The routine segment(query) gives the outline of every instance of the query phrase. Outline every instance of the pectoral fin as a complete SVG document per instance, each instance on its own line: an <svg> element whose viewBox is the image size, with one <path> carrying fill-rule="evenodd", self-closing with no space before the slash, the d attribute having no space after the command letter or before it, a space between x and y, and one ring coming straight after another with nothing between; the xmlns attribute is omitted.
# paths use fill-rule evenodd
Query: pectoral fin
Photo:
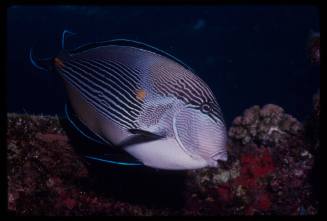
<svg viewBox="0 0 327 221"><path fill-rule="evenodd" d="M96 156L92 156L86 155L88 156L83 156L86 158L97 161L104 163L114 164L118 165L129 166L141 166L144 165L140 162L132 161L123 161L117 160L107 159L100 157Z"/></svg>
<svg viewBox="0 0 327 221"><path fill-rule="evenodd" d="M162 139L160 138L165 138L165 136L163 135L158 134L160 133L155 133L139 129L129 129L128 131L133 134L140 135L146 137L153 138Z"/></svg>

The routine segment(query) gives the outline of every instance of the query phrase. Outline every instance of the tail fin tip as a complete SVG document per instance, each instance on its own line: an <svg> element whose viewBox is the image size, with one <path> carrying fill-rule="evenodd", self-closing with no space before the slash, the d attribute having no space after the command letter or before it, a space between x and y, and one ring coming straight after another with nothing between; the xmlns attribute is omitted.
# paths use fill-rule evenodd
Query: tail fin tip
<svg viewBox="0 0 327 221"><path fill-rule="evenodd" d="M65 38L67 34L69 35L73 35L77 34L73 32L65 29L62 34L61 43L61 48L64 49L65 49Z"/></svg>
<svg viewBox="0 0 327 221"><path fill-rule="evenodd" d="M36 63L33 57L33 48L30 48L29 53L29 58L32 65L36 68L40 70L47 71L49 71L45 68L44 68L37 64L37 61Z"/></svg>

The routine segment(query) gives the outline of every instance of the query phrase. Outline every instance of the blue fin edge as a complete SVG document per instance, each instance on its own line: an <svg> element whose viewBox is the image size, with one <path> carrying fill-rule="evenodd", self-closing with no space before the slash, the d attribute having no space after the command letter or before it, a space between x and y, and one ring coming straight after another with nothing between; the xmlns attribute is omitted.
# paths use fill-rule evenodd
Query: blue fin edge
<svg viewBox="0 0 327 221"><path fill-rule="evenodd" d="M42 67L37 64L33 58L33 48L30 48L29 53L29 57L30 61L34 67L40 70L47 71L49 71L47 69Z"/></svg>
<svg viewBox="0 0 327 221"><path fill-rule="evenodd" d="M106 142L97 140L89 136L82 131L73 121L70 117L68 111L68 106L69 105L65 104L65 114L67 118L70 123L80 134L89 139L99 144L105 145L106 144L108 143Z"/></svg>
<svg viewBox="0 0 327 221"><path fill-rule="evenodd" d="M144 164L140 163L136 163L122 162L117 161L107 160L101 158L90 156L83 156L86 158L98 161L107 163L120 165L127 166L141 166Z"/></svg>
<svg viewBox="0 0 327 221"><path fill-rule="evenodd" d="M64 49L65 37L68 33L70 35L74 35L77 34L73 32L68 30L64 30L62 34L61 43L61 48Z"/></svg>

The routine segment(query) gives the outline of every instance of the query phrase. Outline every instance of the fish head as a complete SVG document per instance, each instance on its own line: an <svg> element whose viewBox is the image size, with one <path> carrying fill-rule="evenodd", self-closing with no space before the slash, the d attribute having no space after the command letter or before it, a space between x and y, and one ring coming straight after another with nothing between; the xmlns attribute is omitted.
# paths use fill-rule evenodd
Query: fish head
<svg viewBox="0 0 327 221"><path fill-rule="evenodd" d="M207 166L207 161L200 157L196 156L192 156L183 150L175 137L173 129L173 120L176 113L184 106L182 102L176 101L176 99L170 98L161 98L163 99L151 100L151 104L145 108L140 117L138 122L141 128L134 130L129 129L128 131L133 134L129 139L120 144L125 147L123 149L133 156L145 165L152 168L170 170L183 170L203 168Z"/></svg>
<svg viewBox="0 0 327 221"><path fill-rule="evenodd" d="M174 116L173 123L173 127L175 138L183 151L187 154L194 158L201 158L207 162L207 166L212 167L218 167L218 160L223 161L227 161L227 141L226 128L224 123L222 117L214 113L219 113L219 107L214 105L213 103L206 103L200 106L187 105L183 108Z"/></svg>
<svg viewBox="0 0 327 221"><path fill-rule="evenodd" d="M201 106L178 103L175 107L165 111L157 125L165 126L162 131L170 131L167 136L159 131L152 130L148 130L149 133L156 134L156 136L152 136L151 140L145 142L133 143L124 149L147 166L160 169L177 170L181 170L196 169L206 167L218 167L218 161L227 161L226 140L226 131L224 123L221 116L217 117L214 110L214 105L212 110L210 105L209 107L205 105ZM153 116L161 111L153 111L144 115L152 118L157 118ZM144 136L149 136L145 132Z"/></svg>

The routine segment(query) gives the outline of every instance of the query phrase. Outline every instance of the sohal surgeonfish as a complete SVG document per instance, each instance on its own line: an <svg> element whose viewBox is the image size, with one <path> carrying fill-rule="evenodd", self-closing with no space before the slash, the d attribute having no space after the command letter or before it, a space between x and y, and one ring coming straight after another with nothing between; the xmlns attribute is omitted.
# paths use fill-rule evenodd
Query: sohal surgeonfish
<svg viewBox="0 0 327 221"><path fill-rule="evenodd" d="M226 130L221 110L214 95L206 83L195 74L193 70L172 55L146 44L129 40L119 39L104 42L85 45L73 50L62 50L57 56L51 59L51 69L60 74L64 82L72 109L80 121L101 140L119 147L147 166L154 168L174 170L193 169L218 166L218 160L227 161L226 140ZM30 54L34 65L42 66ZM89 158L104 161L100 158L89 156Z"/></svg>

